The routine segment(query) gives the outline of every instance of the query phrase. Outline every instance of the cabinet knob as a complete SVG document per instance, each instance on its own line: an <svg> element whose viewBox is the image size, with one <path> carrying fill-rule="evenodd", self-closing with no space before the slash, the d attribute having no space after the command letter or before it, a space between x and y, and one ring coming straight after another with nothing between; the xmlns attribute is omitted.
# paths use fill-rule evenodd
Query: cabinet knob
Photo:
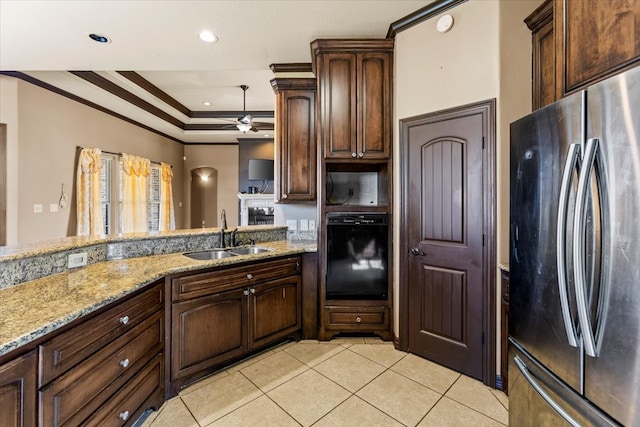
<svg viewBox="0 0 640 427"><path fill-rule="evenodd" d="M362 319L360 317L356 317L356 319L355 319L357 323L361 323Z"/></svg>
<svg viewBox="0 0 640 427"><path fill-rule="evenodd" d="M255 294L256 291L255 288L250 288L250 292L251 294Z"/></svg>
<svg viewBox="0 0 640 427"><path fill-rule="evenodd" d="M122 368L126 368L128 367L130 363L129 359L124 359L119 362L120 366L124 367Z"/></svg>
<svg viewBox="0 0 640 427"><path fill-rule="evenodd" d="M246 275L247 279L252 279L253 277L253 275L249 273L249 274Z"/></svg>
<svg viewBox="0 0 640 427"><path fill-rule="evenodd" d="M364 157L364 153L363 152L359 152L358 155L359 158L363 158Z"/></svg>
<svg viewBox="0 0 640 427"><path fill-rule="evenodd" d="M119 322L124 325L128 324L129 320L130 320L128 316L125 315L125 316L120 317Z"/></svg>
<svg viewBox="0 0 640 427"><path fill-rule="evenodd" d="M119 418L124 421L125 421L129 418L129 414L130 415L128 411L124 411L119 414Z"/></svg>
<svg viewBox="0 0 640 427"><path fill-rule="evenodd" d="M357 153L356 152L352 152L352 157L355 158L357 157Z"/></svg>
<svg viewBox="0 0 640 427"><path fill-rule="evenodd" d="M284 199L285 199L289 196L286 194L285 194L281 197Z"/></svg>
<svg viewBox="0 0 640 427"><path fill-rule="evenodd" d="M248 290L244 290L243 293L246 297L247 296L249 295L249 291Z"/></svg>

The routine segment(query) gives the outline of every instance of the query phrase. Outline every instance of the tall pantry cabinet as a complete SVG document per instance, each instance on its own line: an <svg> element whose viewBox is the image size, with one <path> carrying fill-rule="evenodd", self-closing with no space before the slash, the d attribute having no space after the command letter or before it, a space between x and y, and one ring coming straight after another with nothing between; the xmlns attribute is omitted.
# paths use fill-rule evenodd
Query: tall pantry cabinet
<svg viewBox="0 0 640 427"><path fill-rule="evenodd" d="M388 226L387 274L387 293L382 299L339 299L327 296L327 278L329 251L327 224L330 215L345 214L361 215L375 214L387 216L387 223L391 225L392 139L392 105L393 39L321 39L311 42L312 64L317 81L318 187L319 319L318 339L329 339L338 333L374 333L385 339L391 339L392 286L391 282L392 238L392 227ZM365 187L368 197L358 197Z"/></svg>

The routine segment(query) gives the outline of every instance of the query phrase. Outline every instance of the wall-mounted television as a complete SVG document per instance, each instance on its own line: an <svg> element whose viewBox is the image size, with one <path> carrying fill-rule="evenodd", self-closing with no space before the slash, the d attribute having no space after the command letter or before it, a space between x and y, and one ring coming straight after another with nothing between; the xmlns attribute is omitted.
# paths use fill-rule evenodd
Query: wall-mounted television
<svg viewBox="0 0 640 427"><path fill-rule="evenodd" d="M249 159L248 168L248 180L265 181L274 180L274 160L262 159Z"/></svg>

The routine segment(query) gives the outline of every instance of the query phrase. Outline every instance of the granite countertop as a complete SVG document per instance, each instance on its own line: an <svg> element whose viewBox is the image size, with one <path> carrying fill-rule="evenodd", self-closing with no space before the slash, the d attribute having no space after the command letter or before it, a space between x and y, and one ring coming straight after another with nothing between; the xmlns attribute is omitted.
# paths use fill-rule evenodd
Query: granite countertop
<svg viewBox="0 0 640 427"><path fill-rule="evenodd" d="M498 263L499 268L504 271L507 272L509 272L509 263L501 262L502 263Z"/></svg>
<svg viewBox="0 0 640 427"><path fill-rule="evenodd" d="M283 240L256 244L272 251L251 255L236 256L217 260L204 261L194 260L178 253L142 257L100 262L85 267L19 284L0 291L0 357L77 319L125 296L169 274L240 263L250 260L259 260L316 251L316 241L291 241Z"/></svg>

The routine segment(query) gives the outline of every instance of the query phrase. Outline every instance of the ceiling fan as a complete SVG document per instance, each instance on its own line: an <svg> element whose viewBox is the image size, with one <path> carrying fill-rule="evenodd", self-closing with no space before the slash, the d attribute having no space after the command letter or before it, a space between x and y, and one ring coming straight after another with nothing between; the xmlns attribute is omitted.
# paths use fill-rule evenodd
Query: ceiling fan
<svg viewBox="0 0 640 427"><path fill-rule="evenodd" d="M254 122L251 114L247 114L246 109L246 92L249 87L246 85L241 85L240 87L243 91L243 116L237 119L235 125L240 132L245 133L251 131L258 132L260 127L263 127L272 129L273 124L265 123Z"/></svg>

